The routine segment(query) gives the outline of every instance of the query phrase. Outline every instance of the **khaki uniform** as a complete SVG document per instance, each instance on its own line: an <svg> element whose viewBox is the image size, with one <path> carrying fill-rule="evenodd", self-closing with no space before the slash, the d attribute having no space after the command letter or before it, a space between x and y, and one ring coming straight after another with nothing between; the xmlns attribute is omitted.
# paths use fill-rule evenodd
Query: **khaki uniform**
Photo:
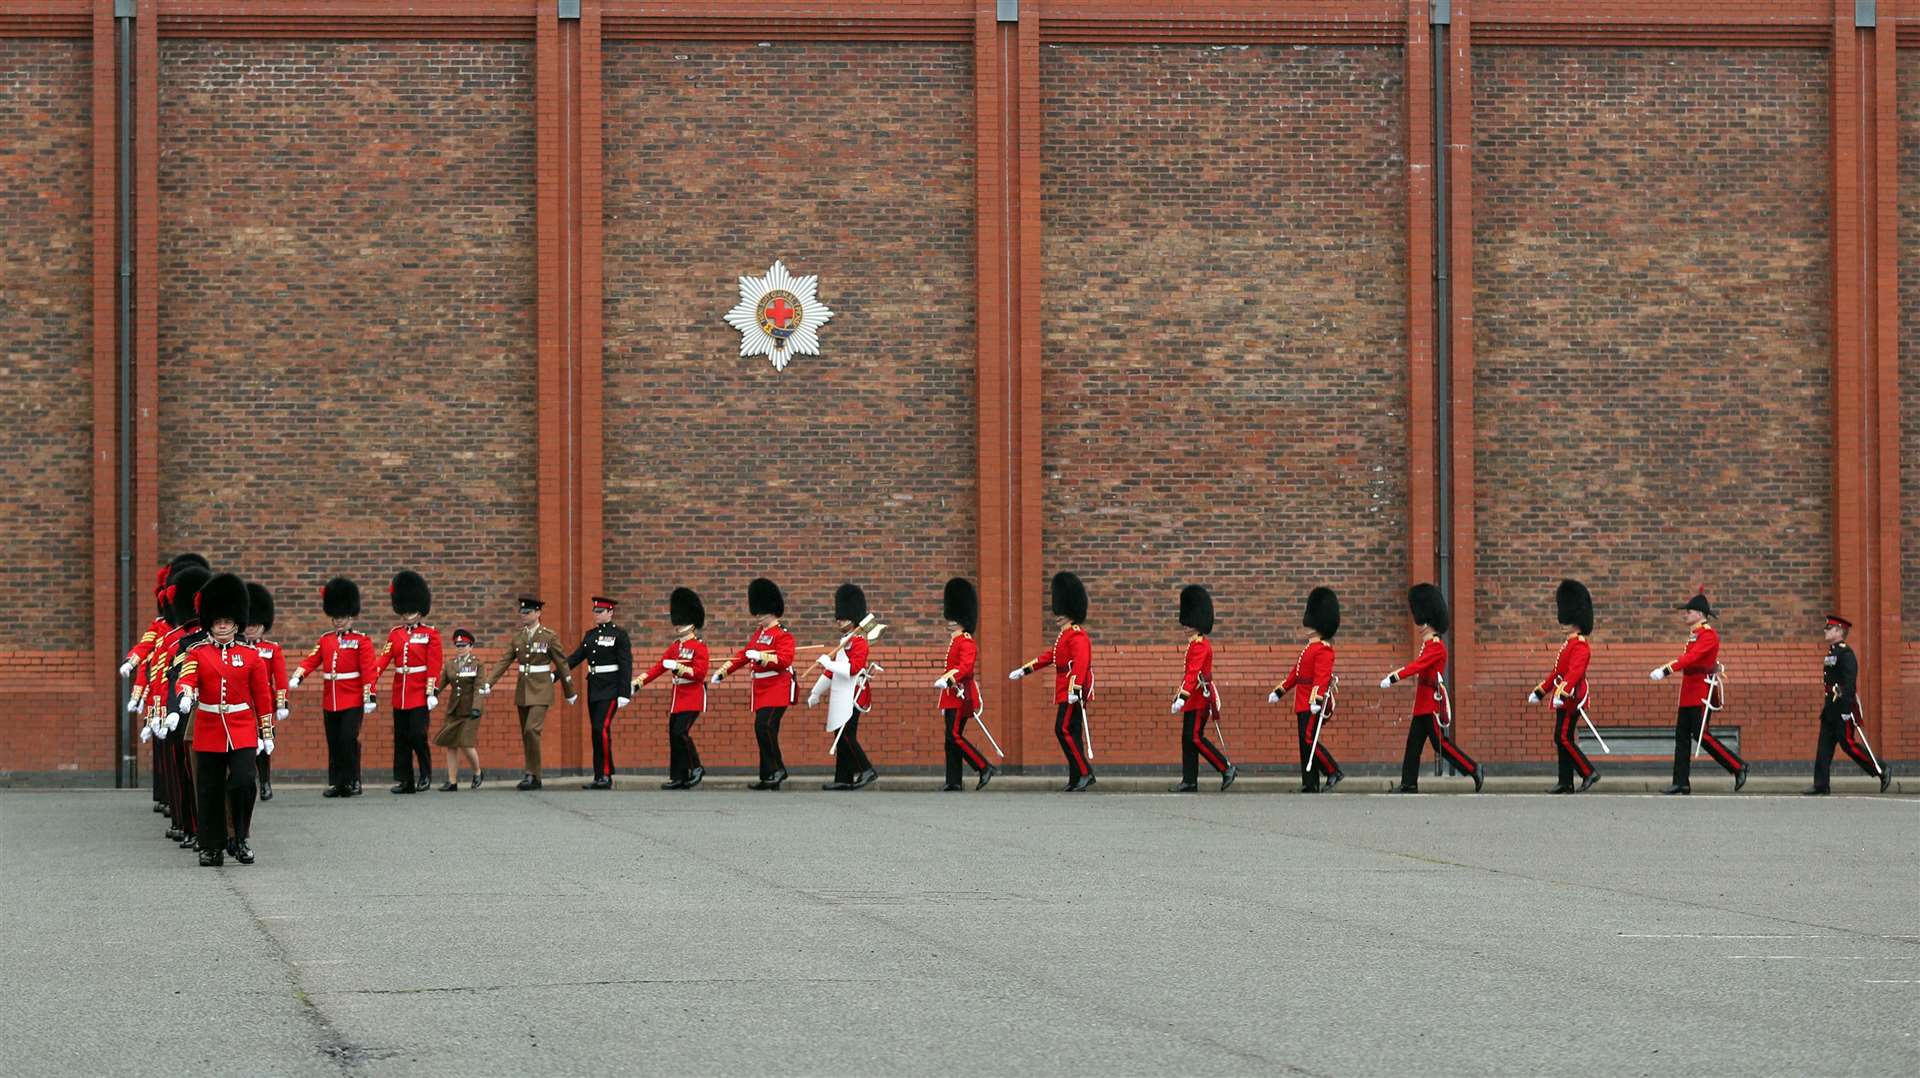
<svg viewBox="0 0 1920 1078"><path fill-rule="evenodd" d="M440 682L446 708L442 728L434 738L434 744L446 748L476 748L477 729L482 709L478 688L481 680L481 666L477 658L469 657L464 660L456 656L446 661Z"/></svg>
<svg viewBox="0 0 1920 1078"><path fill-rule="evenodd" d="M511 667L517 668L516 703L520 720L526 771L536 778L541 778L541 737L547 709L555 703L556 680L566 697L575 695L568 673L566 654L553 630L541 625L516 631L501 664L485 682L490 687Z"/></svg>

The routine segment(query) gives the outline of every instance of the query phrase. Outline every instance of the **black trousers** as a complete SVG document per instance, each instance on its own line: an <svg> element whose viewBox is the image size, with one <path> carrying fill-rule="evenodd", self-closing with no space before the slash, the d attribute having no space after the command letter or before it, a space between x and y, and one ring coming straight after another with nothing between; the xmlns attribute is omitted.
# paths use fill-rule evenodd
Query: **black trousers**
<svg viewBox="0 0 1920 1078"><path fill-rule="evenodd" d="M415 784L415 763L417 760L419 781L429 781L431 774L431 749L428 739L429 710L422 706L413 708L396 708L393 712L394 736L394 777L396 783Z"/></svg>
<svg viewBox="0 0 1920 1078"><path fill-rule="evenodd" d="M203 851L224 850L229 839L227 824L230 813L233 824L232 840L245 841L248 837L256 793L255 776L255 749L249 747L227 751L194 751L198 793L198 848Z"/></svg>
<svg viewBox="0 0 1920 1078"><path fill-rule="evenodd" d="M198 804L195 795L194 771L196 763L188 746L186 729L184 722L166 741L169 754L168 770L171 778L169 799L175 827L190 834L197 834Z"/></svg>
<svg viewBox="0 0 1920 1078"><path fill-rule="evenodd" d="M1314 742L1315 726L1323 720L1308 711L1298 711L1296 715L1298 731L1298 746L1303 776L1303 786L1317 791L1322 776L1330 777L1341 770L1325 743L1325 733L1321 730L1321 740L1316 748Z"/></svg>
<svg viewBox="0 0 1920 1078"><path fill-rule="evenodd" d="M1814 787L1821 790L1829 789L1831 764L1835 747L1839 746L1865 773L1878 779L1881 772L1860 742L1854 723L1842 721L1838 715L1830 717L1825 714L1821 716L1819 737L1814 764Z"/></svg>
<svg viewBox="0 0 1920 1078"><path fill-rule="evenodd" d="M759 752L759 778L764 781L769 780L775 775L786 771L779 745L779 732L786 707L761 707L755 711L755 734Z"/></svg>
<svg viewBox="0 0 1920 1078"><path fill-rule="evenodd" d="M590 697L588 706L592 735L594 777L610 779L615 772L612 743L612 722L617 709L617 698L610 697L602 700L594 700Z"/></svg>
<svg viewBox="0 0 1920 1078"><path fill-rule="evenodd" d="M360 743L359 739L364 713L360 706L347 709L323 712L323 723L328 755L328 784L333 787L344 789L361 779Z"/></svg>
<svg viewBox="0 0 1920 1078"><path fill-rule="evenodd" d="M171 751L165 740L152 740L151 743L153 751L152 769L150 778L154 801L161 804L167 815L171 817L171 794L172 778L169 768Z"/></svg>
<svg viewBox="0 0 1920 1078"><path fill-rule="evenodd" d="M271 756L265 753L256 751L256 771L258 783L264 786L271 781Z"/></svg>
<svg viewBox="0 0 1920 1078"><path fill-rule="evenodd" d="M1672 783L1684 787L1690 786L1690 768L1694 738L1699 734L1702 746L1712 758L1730 773L1735 773L1745 767L1744 761L1715 737L1709 729L1702 734L1702 727L1706 722L1706 709L1702 706L1680 708L1677 713Z"/></svg>
<svg viewBox="0 0 1920 1078"><path fill-rule="evenodd" d="M1198 774L1198 761L1202 757L1217 771L1224 773L1229 765L1224 755L1206 738L1205 727L1208 720L1208 712L1204 710L1183 711L1183 731L1181 740L1182 758L1182 782L1189 784L1197 783Z"/></svg>
<svg viewBox="0 0 1920 1078"><path fill-rule="evenodd" d="M1464 774L1471 776L1477 773L1479 767L1446 734L1433 714L1418 714L1412 717L1403 757L1401 784L1408 787L1417 787L1420 759L1425 746L1430 740L1438 752Z"/></svg>
<svg viewBox="0 0 1920 1078"><path fill-rule="evenodd" d="M965 724L971 716L963 716L959 709L948 708L942 710L945 747L945 777L947 785L958 785L962 777L962 763L972 767L975 772L983 771L988 765L986 758L967 739L964 734Z"/></svg>
<svg viewBox="0 0 1920 1078"><path fill-rule="evenodd" d="M1066 759L1070 777L1076 780L1092 772L1090 756L1086 753L1084 742L1085 733L1084 705L1077 703L1061 703L1057 705L1056 735Z"/></svg>
<svg viewBox="0 0 1920 1078"><path fill-rule="evenodd" d="M1574 707L1556 709L1555 741L1558 764L1558 784L1570 786L1576 773L1583 780L1595 771L1591 760L1578 745L1579 712Z"/></svg>
<svg viewBox="0 0 1920 1078"><path fill-rule="evenodd" d="M835 782L850 783L872 767L871 762L858 740L858 728L860 713L856 710L842 730L835 755Z"/></svg>
<svg viewBox="0 0 1920 1078"><path fill-rule="evenodd" d="M702 766L698 751L690 735L691 727L701 714L697 711L672 712L669 717L670 777L672 781L682 781L690 777L692 770Z"/></svg>

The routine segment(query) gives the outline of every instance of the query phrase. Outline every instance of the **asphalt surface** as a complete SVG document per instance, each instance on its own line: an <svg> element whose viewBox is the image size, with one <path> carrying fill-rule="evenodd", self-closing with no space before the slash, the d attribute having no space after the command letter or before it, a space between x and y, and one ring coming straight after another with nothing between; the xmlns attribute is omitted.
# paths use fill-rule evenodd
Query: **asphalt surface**
<svg viewBox="0 0 1920 1078"><path fill-rule="evenodd" d="M205 869L166 842L142 792L0 792L1 1069L10 1074L905 1074L1920 1074L1920 803L1909 798L1210 796L700 790L588 793L557 783L537 794L498 789L336 801L290 787L255 815L256 865Z"/></svg>

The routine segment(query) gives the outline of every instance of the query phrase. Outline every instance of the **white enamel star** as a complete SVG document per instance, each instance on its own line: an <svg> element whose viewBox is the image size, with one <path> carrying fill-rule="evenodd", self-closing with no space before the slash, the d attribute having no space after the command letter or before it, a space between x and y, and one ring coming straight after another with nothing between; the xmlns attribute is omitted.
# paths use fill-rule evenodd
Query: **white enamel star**
<svg viewBox="0 0 1920 1078"><path fill-rule="evenodd" d="M819 355L818 329L833 317L833 312L817 298L818 276L794 276L776 259L765 277L739 277L740 301L726 314L726 321L742 333L740 356L766 355L776 370L783 370L793 354Z"/></svg>

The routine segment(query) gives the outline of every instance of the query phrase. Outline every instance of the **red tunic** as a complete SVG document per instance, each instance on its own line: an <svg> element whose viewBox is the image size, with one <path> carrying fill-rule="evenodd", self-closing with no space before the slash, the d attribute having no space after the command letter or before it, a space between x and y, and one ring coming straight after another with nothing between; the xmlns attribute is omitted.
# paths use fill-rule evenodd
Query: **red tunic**
<svg viewBox="0 0 1920 1078"><path fill-rule="evenodd" d="M389 664L395 669L393 707L397 710L427 707L427 696L436 695L438 677L443 668L441 635L432 626L420 623L411 626L404 624L393 627L375 663L370 687L377 687L377 681Z"/></svg>
<svg viewBox="0 0 1920 1078"><path fill-rule="evenodd" d="M1333 647L1323 640L1315 639L1305 646L1289 674L1275 691L1283 694L1291 689L1295 694L1295 712L1310 712L1313 704L1325 696L1330 686L1334 666L1335 654Z"/></svg>
<svg viewBox="0 0 1920 1078"><path fill-rule="evenodd" d="M1446 668L1447 650L1443 641L1437 636L1429 635L1424 642L1420 652L1414 661L1394 672L1394 680L1410 677L1418 678L1412 715L1445 715L1440 700L1440 679Z"/></svg>
<svg viewBox="0 0 1920 1078"><path fill-rule="evenodd" d="M284 652L280 645L271 641L262 639L248 642L260 656L267 668L273 697L273 705L276 710L284 709L286 705L289 682Z"/></svg>
<svg viewBox="0 0 1920 1078"><path fill-rule="evenodd" d="M1709 624L1702 622L1691 632L1684 653L1666 668L1683 675L1679 707L1686 708L1705 706L1710 692L1707 679L1715 674L1718 664L1719 637L1716 630Z"/></svg>
<svg viewBox="0 0 1920 1078"><path fill-rule="evenodd" d="M1587 696L1586 675L1590 659L1590 645L1583 635L1574 632L1563 644L1559 652L1553 669L1535 691L1552 702L1566 706L1578 708Z"/></svg>
<svg viewBox="0 0 1920 1078"><path fill-rule="evenodd" d="M255 649L239 641L222 646L209 639L196 644L187 654L179 680L182 687L194 690L195 711L192 747L195 751L220 752L257 747L261 720L270 717L273 706L271 682L267 666Z"/></svg>
<svg viewBox="0 0 1920 1078"><path fill-rule="evenodd" d="M752 668L752 705L754 709L791 706L797 697L797 676L793 668L795 645L793 636L779 622L757 630L746 646L734 654L722 669L728 676L743 665ZM761 654L759 661L749 661L745 654L749 649Z"/></svg>
<svg viewBox="0 0 1920 1078"><path fill-rule="evenodd" d="M143 701L146 697L152 654L162 638L170 631L171 627L164 617L156 617L150 624L140 640L129 652L124 662L133 664L131 675L132 697L135 701Z"/></svg>
<svg viewBox="0 0 1920 1078"><path fill-rule="evenodd" d="M1211 715L1217 710L1218 698L1213 679L1213 652L1210 642L1205 636L1197 634L1190 639L1186 649L1184 670L1179 695L1185 697L1183 711L1201 711Z"/></svg>
<svg viewBox="0 0 1920 1078"><path fill-rule="evenodd" d="M1091 697L1092 673L1090 639L1084 628L1076 624L1070 624L1059 633L1054 646L1044 651L1028 665L1036 669L1052 665L1056 668L1055 702L1060 705L1068 702L1070 688L1079 690L1083 700Z"/></svg>
<svg viewBox="0 0 1920 1078"><path fill-rule="evenodd" d="M948 687L941 689L938 706L942 710L953 709L963 717L979 713L981 697L977 680L977 644L969 633L961 631L952 636L946 658L945 670L955 672Z"/></svg>
<svg viewBox="0 0 1920 1078"><path fill-rule="evenodd" d="M372 698L377 679L374 644L369 636L354 630L334 630L323 635L297 669L296 676L304 679L317 669L323 678L321 707L326 711L342 711L361 707Z"/></svg>
<svg viewBox="0 0 1920 1078"><path fill-rule="evenodd" d="M710 664L708 648L705 643L696 637L673 643L666 648L661 657L640 679L640 684L644 685L668 672L664 664L669 659L684 665L673 673L670 712L703 712L706 704L706 678Z"/></svg>

